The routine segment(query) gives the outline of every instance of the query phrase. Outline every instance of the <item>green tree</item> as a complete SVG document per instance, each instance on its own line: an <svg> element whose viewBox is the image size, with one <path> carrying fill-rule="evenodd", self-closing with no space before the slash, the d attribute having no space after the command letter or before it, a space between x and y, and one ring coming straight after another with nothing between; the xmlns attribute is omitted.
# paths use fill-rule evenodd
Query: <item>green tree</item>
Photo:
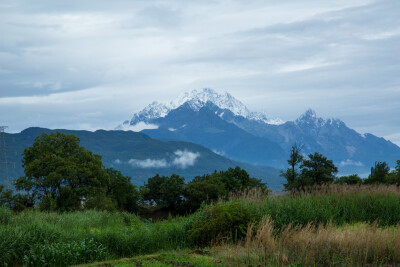
<svg viewBox="0 0 400 267"><path fill-rule="evenodd" d="M109 184L107 188L107 196L111 198L115 202L118 209L130 212L135 212L138 210L139 192L136 186L131 183L131 177L123 176L121 172L112 168L107 168L106 170L110 178Z"/></svg>
<svg viewBox="0 0 400 267"><path fill-rule="evenodd" d="M236 193L250 188L258 187L264 190L267 190L266 184L259 179L255 178L251 178L247 171L237 166L234 168L229 168L228 170L219 172L219 176L221 177L227 191ZM211 175L218 175L217 172Z"/></svg>
<svg viewBox="0 0 400 267"><path fill-rule="evenodd" d="M208 180L192 181L188 183L185 189L184 195L186 199L185 206L186 210L190 212L196 211L201 205L204 202L208 204L219 199L224 197L228 195L228 192L223 183L221 179L216 179L215 180L216 176L211 176Z"/></svg>
<svg viewBox="0 0 400 267"><path fill-rule="evenodd" d="M225 171L222 171L195 177L186 187L185 194L186 201L185 205L188 211L194 211L200 207L203 202L210 203L220 198L222 199L227 198L230 192L239 192L246 189L259 188L265 192L268 190L266 184L259 179L255 178L251 178L247 172L239 167L231 168Z"/></svg>
<svg viewBox="0 0 400 267"><path fill-rule="evenodd" d="M9 189L5 190L5 187L2 185L0 185L0 207L4 206L8 208L13 208L14 200L13 191Z"/></svg>
<svg viewBox="0 0 400 267"><path fill-rule="evenodd" d="M72 210L81 208L82 201L100 193L104 193L106 187L109 183L109 176L103 166L100 155L93 154L92 152L87 150L79 144L80 140L75 135L56 132L50 134L44 133L36 138L32 146L24 150L22 162L24 168L25 176L18 178L15 182L16 189L26 191L35 204L41 201L49 208L53 207L59 210Z"/></svg>
<svg viewBox="0 0 400 267"><path fill-rule="evenodd" d="M366 184L373 184L386 183L386 178L390 171L390 168L387 163L383 161L384 162L378 161L380 162L375 162L375 165L371 167L371 172L369 176L365 181Z"/></svg>
<svg viewBox="0 0 400 267"><path fill-rule="evenodd" d="M294 188L298 187L299 182L298 177L299 179L298 167L302 162L303 161L303 157L301 154L302 147L298 144L295 143L291 148L290 151L290 157L287 161L289 165L289 168L285 171L281 171L281 176L286 178L287 182L284 186L286 190L290 190Z"/></svg>
<svg viewBox="0 0 400 267"><path fill-rule="evenodd" d="M171 208L175 208L182 203L185 183L184 182L184 177L180 177L179 175L173 174L169 177L164 176L160 177L157 173L157 175L153 177L148 179L147 183L142 187L141 186L142 199L151 203L155 203L160 206Z"/></svg>
<svg viewBox="0 0 400 267"><path fill-rule="evenodd" d="M313 185L320 185L326 183L333 182L335 179L335 175L338 171L337 167L334 165L332 160L329 160L320 153L316 152L316 153L308 155L308 159L304 160L300 167L301 173L302 186Z"/></svg>
<svg viewBox="0 0 400 267"><path fill-rule="evenodd" d="M335 179L335 183L342 184L362 184L363 180L360 178L358 174L351 174L353 175L343 176L342 176L336 180Z"/></svg>
<svg viewBox="0 0 400 267"><path fill-rule="evenodd" d="M390 173L386 175L385 182L389 184L395 184L400 185L400 160L397 160L397 164L394 170L393 169Z"/></svg>
<svg viewBox="0 0 400 267"><path fill-rule="evenodd" d="M157 174L154 177L148 178L147 183L143 184L145 185L140 187L140 192L142 196L142 200L147 201L152 205L153 203L159 204L161 200L161 189L162 185L167 178L168 177L162 176L162 177Z"/></svg>
<svg viewBox="0 0 400 267"><path fill-rule="evenodd" d="M182 203L184 191L185 182L184 181L185 179L176 174L173 174L165 180L161 187L160 192L161 196L160 203L163 206L171 208L175 208Z"/></svg>

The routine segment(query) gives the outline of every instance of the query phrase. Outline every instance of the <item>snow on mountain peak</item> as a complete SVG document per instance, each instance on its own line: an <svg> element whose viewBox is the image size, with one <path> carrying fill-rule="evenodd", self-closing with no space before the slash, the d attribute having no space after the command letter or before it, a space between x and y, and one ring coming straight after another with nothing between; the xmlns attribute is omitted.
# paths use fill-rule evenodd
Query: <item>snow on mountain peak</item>
<svg viewBox="0 0 400 267"><path fill-rule="evenodd" d="M170 105L171 109L175 109L185 103L188 103L192 109L196 110L196 111L204 107L207 102L211 102L212 103L221 109L227 109L236 115L246 117L250 116L250 112L244 104L235 98L227 92L219 93L209 88L205 88L200 90L195 90L181 94L177 99L171 101Z"/></svg>
<svg viewBox="0 0 400 267"><path fill-rule="evenodd" d="M269 124L281 124L284 122L279 119L269 119L265 113L259 112L250 112L245 105L227 92L220 93L208 88L204 88L204 89L188 91L178 96L178 97L167 104L156 102L151 103L142 110L134 115L130 122L124 122L123 126L135 125L141 122L147 123L152 120L166 116L170 111L175 109L186 103L195 111L199 110L207 104L207 102L211 102L219 108L230 110L235 115L244 117L250 120L262 121Z"/></svg>
<svg viewBox="0 0 400 267"><path fill-rule="evenodd" d="M312 125L316 127L321 127L325 125L334 125L338 127L339 127L345 124L339 119L333 118L324 119L320 117L317 116L315 111L310 108L305 112L294 122L298 125L308 125L308 126Z"/></svg>
<svg viewBox="0 0 400 267"><path fill-rule="evenodd" d="M301 115L296 121L297 124L302 123L315 123L318 119L318 118L315 111L310 108L307 111Z"/></svg>

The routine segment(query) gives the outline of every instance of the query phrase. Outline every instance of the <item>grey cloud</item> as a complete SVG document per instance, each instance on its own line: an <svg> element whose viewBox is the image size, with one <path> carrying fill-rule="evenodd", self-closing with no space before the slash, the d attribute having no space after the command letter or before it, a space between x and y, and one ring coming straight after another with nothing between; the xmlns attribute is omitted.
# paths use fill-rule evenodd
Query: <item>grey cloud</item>
<svg viewBox="0 0 400 267"><path fill-rule="evenodd" d="M168 158L154 159L148 158L143 160L135 159L131 159L127 162L134 167L145 168L159 168L174 167L184 169L188 167L194 166L197 160L200 156L200 153L186 150L178 150L174 152L172 157Z"/></svg>
<svg viewBox="0 0 400 267"><path fill-rule="evenodd" d="M397 50L400 45L400 2L396 0L371 1L367 0L305 1L212 1L136 1L120 0L111 2L103 0L75 1L38 1L17 0L0 5L0 35L5 36L0 43L0 120L15 131L34 125L53 128L91 129L102 128L112 129L152 100L168 101L184 90L205 87L228 91L241 100L252 110L264 110L273 116L292 121L309 106L323 116L341 118L352 128L396 139L400 130L400 99L400 55Z"/></svg>
<svg viewBox="0 0 400 267"><path fill-rule="evenodd" d="M163 168L168 167L167 161L164 159L147 159L143 160L131 159L128 163L135 167L146 168Z"/></svg>
<svg viewBox="0 0 400 267"><path fill-rule="evenodd" d="M363 163L359 162L360 161L355 161L348 159L345 161L341 161L339 164L340 167L349 166L363 166Z"/></svg>

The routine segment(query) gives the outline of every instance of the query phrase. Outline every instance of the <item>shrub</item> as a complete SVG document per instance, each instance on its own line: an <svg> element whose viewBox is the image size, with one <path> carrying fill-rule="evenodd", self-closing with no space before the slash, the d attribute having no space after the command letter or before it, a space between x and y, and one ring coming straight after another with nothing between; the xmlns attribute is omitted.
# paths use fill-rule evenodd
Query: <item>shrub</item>
<svg viewBox="0 0 400 267"><path fill-rule="evenodd" d="M218 242L228 238L233 241L236 241L246 235L246 231L249 224L258 219L256 214L252 213L246 206L244 202L238 201L233 201L229 202L219 202L211 206L205 206L195 214L193 223L191 229L188 231L190 239L191 237L195 243L200 246L209 245L212 240Z"/></svg>

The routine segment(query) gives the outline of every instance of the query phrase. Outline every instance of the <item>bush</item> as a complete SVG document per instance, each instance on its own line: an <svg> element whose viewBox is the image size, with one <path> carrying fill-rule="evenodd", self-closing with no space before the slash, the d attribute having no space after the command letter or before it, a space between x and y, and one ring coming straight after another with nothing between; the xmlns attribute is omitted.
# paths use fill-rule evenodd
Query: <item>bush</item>
<svg viewBox="0 0 400 267"><path fill-rule="evenodd" d="M245 236L248 225L254 221L260 219L256 214L251 212L244 202L238 201L232 201L230 202L219 202L211 206L206 206L199 210L194 216L194 220L191 229L188 230L189 236L197 245L202 246L208 245L213 241L217 242L228 239L235 241Z"/></svg>

